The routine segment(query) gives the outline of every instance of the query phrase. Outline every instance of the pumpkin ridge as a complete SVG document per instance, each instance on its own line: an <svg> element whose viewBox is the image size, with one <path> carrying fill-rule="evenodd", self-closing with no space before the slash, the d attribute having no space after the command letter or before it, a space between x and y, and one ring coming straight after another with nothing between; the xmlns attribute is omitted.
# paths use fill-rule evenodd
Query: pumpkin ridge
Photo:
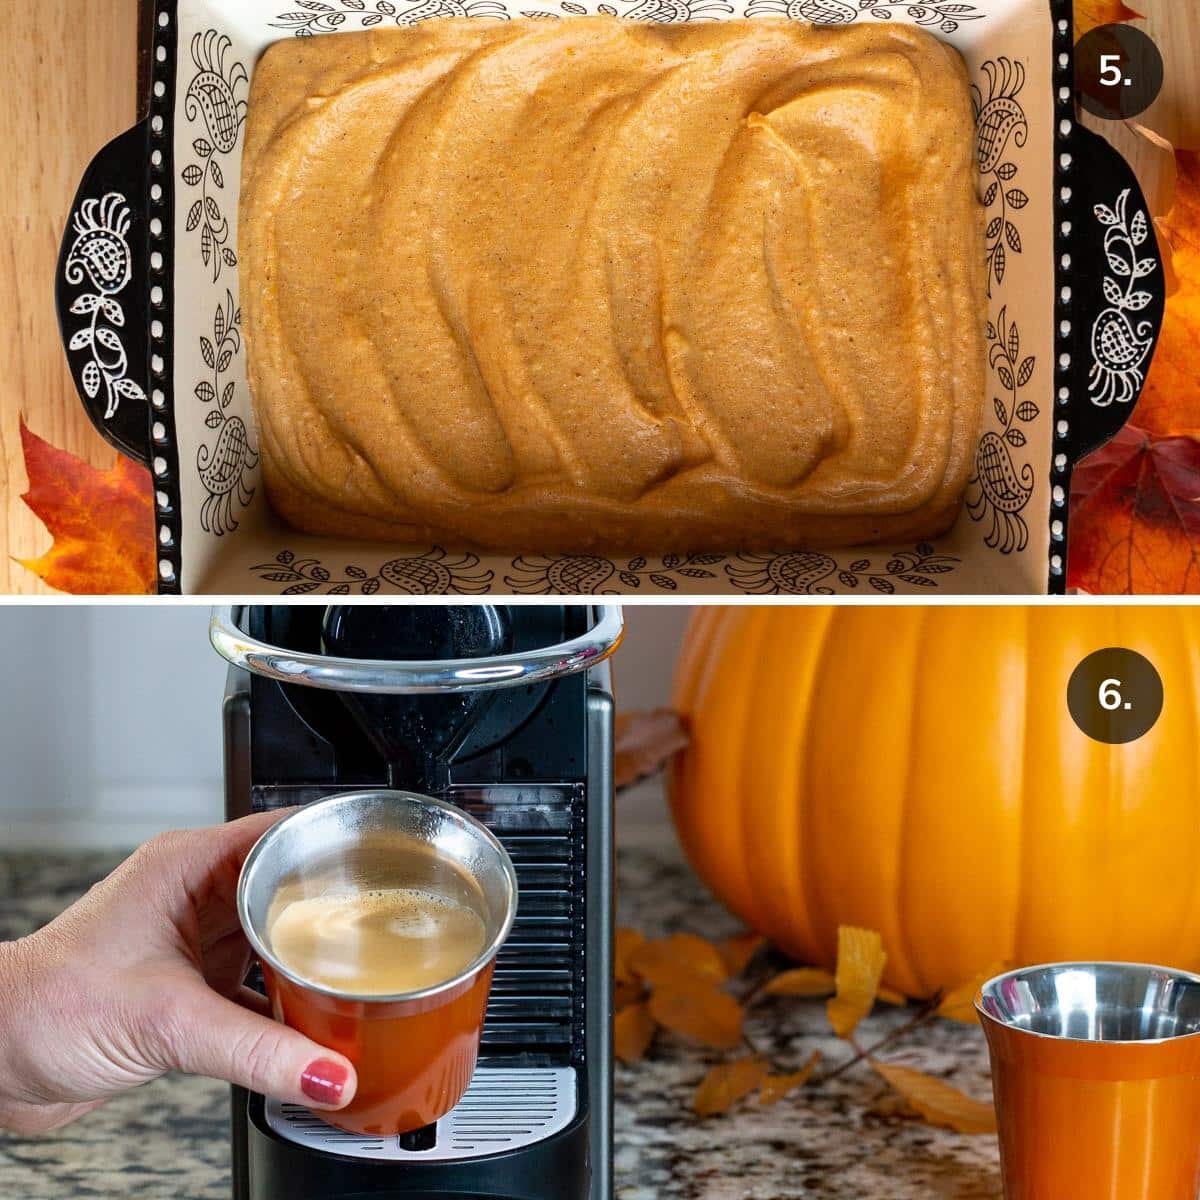
<svg viewBox="0 0 1200 1200"><path fill-rule="evenodd" d="M1030 789L1029 770L1032 759L1028 751L1028 741L1031 724L1030 702L1030 649L1032 641L1032 609L1024 613L1023 632L1023 649L1022 694L1019 708L1022 725L1019 742L1021 757L1017 811L1019 827L1017 840L1018 852L1018 867L1021 883L1017 889L1014 913L1009 935L1010 939L1006 960L1015 965L1020 961L1019 949L1024 938L1026 900L1030 893L1028 875L1029 856L1026 852L1033 822L1030 812Z"/></svg>
<svg viewBox="0 0 1200 1200"><path fill-rule="evenodd" d="M802 734L794 746L797 756L804 751L804 765L795 761L792 779L803 774L798 818L800 826L798 866L802 873L802 885L805 901L807 930L812 943L814 961L833 964L836 959L836 928L834 924L832 940L822 934L822 929L828 932L833 922L823 908L816 884L818 872L807 858L811 855L814 842L813 826L815 795L808 768L813 756L808 752L814 743L813 722L819 706L810 703L804 717ZM814 694L822 694L830 648L835 640L835 631L843 621L844 609L835 611L823 630L812 671L812 686Z"/></svg>
<svg viewBox="0 0 1200 1200"><path fill-rule="evenodd" d="M709 861L712 851L705 838L703 831L712 802L710 792L698 778L697 760L704 753L702 741L706 736L704 712L708 697L707 686L711 677L717 670L729 633L727 615L720 609L696 613L686 635L704 648L698 651L689 676L677 675L677 686L682 690L676 700L684 705L681 711L689 730L692 745L687 753L676 756L672 778L674 782L670 802L678 836L686 857L701 876L705 884L727 908L733 909L729 896L713 885Z"/></svg>
<svg viewBox="0 0 1200 1200"><path fill-rule="evenodd" d="M1065 679L1045 664L1056 668L1059 656L1051 649L1063 638L1059 633L1060 615L1052 612L1042 616L1032 608L1024 614L1024 692L1021 707L1023 721L1021 798L1020 881L1016 896L1015 945L1012 960L1016 966L1047 957L1040 949L1045 941L1040 851L1051 844L1062 845L1065 797L1056 794L1049 808L1042 801L1042 765L1039 753L1031 752L1031 743L1040 750L1049 752L1041 738L1053 739L1044 714L1037 707L1047 695L1047 683L1062 684L1065 698ZM1063 852L1060 871L1064 880L1074 875L1076 866ZM1080 787L1086 775L1086 763L1074 763L1072 767L1080 773ZM1090 629L1094 614L1085 617Z"/></svg>
<svg viewBox="0 0 1200 1200"><path fill-rule="evenodd" d="M772 672L765 657L755 664L755 678L760 681L757 703L760 720L749 723L745 745L746 859L752 865L761 902L762 932L777 946L802 962L823 962L812 920L807 886L815 869L809 862L803 815L812 808L803 771L820 649L837 612L827 608L812 612L812 637L803 637L784 613L773 609L766 637L772 656L788 664L786 691L767 700L761 681Z"/></svg>
<svg viewBox="0 0 1200 1200"><path fill-rule="evenodd" d="M814 874L806 862L811 850L812 840L811 830L812 798L805 765L810 756L814 704L809 703L794 737L786 763L790 779L799 781L802 798L797 817L795 868L799 876L802 901L800 940L805 944L806 957L814 961L822 961L817 920L815 914L812 882ZM832 631L840 614L835 609L826 623L821 641L814 659L810 676L810 685L816 695L817 681L821 678Z"/></svg>
<svg viewBox="0 0 1200 1200"><path fill-rule="evenodd" d="M885 973L899 989L909 995L922 996L937 989L926 988L926 980L907 932L909 864L915 822L911 820L915 761L913 733L921 700L919 693L919 664L923 661L925 645L930 623L928 610L922 610L918 618L911 661L918 666L913 672L913 685L909 690L909 699L906 715L906 732L902 742L907 757L904 766L899 819L900 836L897 851L897 866L893 894L891 899L898 945L891 951Z"/></svg>
<svg viewBox="0 0 1200 1200"><path fill-rule="evenodd" d="M1197 697L1190 688L1172 688L1172 678L1177 672L1193 679L1200 677L1200 665L1196 661L1194 641L1186 627L1173 624L1166 632L1169 645L1135 646L1153 662L1163 664L1164 708L1159 720L1183 742L1190 732L1190 746L1197 747ZM1180 890L1174 919L1171 923L1169 938L1164 937L1164 944L1188 946L1186 960L1180 959L1180 965L1194 969L1200 947L1188 945L1188 929L1195 929L1200 872L1184 873L1191 881L1186 894ZM1175 781L1174 790L1179 796L1200 797L1197 775L1197 759L1194 753L1186 759L1186 778ZM1194 815L1186 827L1188 852L1180 857L1195 863L1200 857L1197 820ZM1198 806L1192 805L1193 814Z"/></svg>
<svg viewBox="0 0 1200 1200"><path fill-rule="evenodd" d="M741 866L738 872L740 885L752 918L747 922L756 928L764 928L773 923L759 887L751 871L747 853L750 841L748 827L756 811L754 804L743 802L736 804L737 819L734 824L737 834L735 861ZM743 781L746 777L745 764L751 740L750 732L758 719L754 699L758 690L757 671L761 666L762 656L771 628L771 614L769 610L760 610L761 618L758 622L747 663L752 663L755 670L755 685L747 689L737 742L737 777Z"/></svg>
<svg viewBox="0 0 1200 1200"><path fill-rule="evenodd" d="M1194 752L1190 759L1191 777L1190 795L1200 795L1200 707L1196 693L1188 689L1183 689L1191 715L1192 743ZM1194 929L1200 921L1200 871L1192 873L1192 892L1191 901L1181 913L1182 928L1177 929L1174 940L1186 945L1188 928ZM1180 634L1183 645L1183 653L1190 666L1188 674L1193 679L1200 678L1200 655L1195 637L1190 635L1190 630L1182 629ZM1200 860L1200 805L1192 824L1192 861ZM1200 946L1192 954L1192 961L1188 964L1194 967L1196 955L1200 953Z"/></svg>
<svg viewBox="0 0 1200 1200"><path fill-rule="evenodd" d="M770 611L756 606L739 615L726 609L715 624L711 647L701 666L696 689L694 736L704 740L715 724L721 726L709 747L708 773L701 779L693 761L690 768L693 795L698 793L701 803L690 810L680 828L688 857L716 897L747 924L753 925L756 914L744 861L743 808L747 802L740 768L742 749L738 738L753 707L754 688L743 678L741 691L737 691L737 681L744 673L753 676L758 662L745 652L748 623L763 624ZM724 750L714 756L711 752L718 740ZM723 790L722 779L730 778L729 786Z"/></svg>
<svg viewBox="0 0 1200 1200"><path fill-rule="evenodd" d="M1104 862L1109 863L1117 861L1116 844L1118 838L1116 822L1121 819L1119 797L1125 793L1125 775L1127 759L1118 747L1107 747L1107 754L1113 763L1105 774L1105 819L1102 826L1104 833ZM1106 941L1112 944L1119 933L1116 908L1122 901L1123 888L1109 890L1105 898L1107 925L1105 933ZM1110 646L1122 645L1119 628L1120 622L1116 610L1110 613L1110 635L1104 644Z"/></svg>

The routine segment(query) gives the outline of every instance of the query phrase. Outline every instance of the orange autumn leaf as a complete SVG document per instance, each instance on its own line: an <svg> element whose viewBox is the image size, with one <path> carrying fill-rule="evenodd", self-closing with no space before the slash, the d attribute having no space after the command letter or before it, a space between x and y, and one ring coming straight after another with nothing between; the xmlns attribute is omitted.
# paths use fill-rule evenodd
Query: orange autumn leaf
<svg viewBox="0 0 1200 1200"><path fill-rule="evenodd" d="M975 999L984 983L1008 970L1008 964L1000 962L993 964L966 983L947 991L940 1001L936 1011L938 1016L964 1023L978 1023L978 1015L975 1005Z"/></svg>
<svg viewBox="0 0 1200 1200"><path fill-rule="evenodd" d="M888 1120L901 1119L905 1120L920 1119L921 1115L899 1094L888 1091L869 1105L869 1110L873 1115Z"/></svg>
<svg viewBox="0 0 1200 1200"><path fill-rule="evenodd" d="M710 1069L697 1089L693 1102L694 1111L700 1116L705 1117L725 1112L755 1089L765 1077L768 1069L767 1063L759 1056L750 1056L717 1065Z"/></svg>
<svg viewBox="0 0 1200 1200"><path fill-rule="evenodd" d="M848 1038L860 1022L871 1010L877 996L886 959L879 932L843 925L838 932L838 949L836 975L836 994L827 1002L827 1014L831 1025L839 1037Z"/></svg>
<svg viewBox="0 0 1200 1200"><path fill-rule="evenodd" d="M1100 26L1117 23L1139 18L1141 15L1130 8L1120 0L1074 0L1075 37L1079 38L1091 30Z"/></svg>
<svg viewBox="0 0 1200 1200"><path fill-rule="evenodd" d="M620 983L632 984L637 982L637 977L628 963L630 956L645 940L641 932L633 928L623 927L616 930L614 941L614 977Z"/></svg>
<svg viewBox="0 0 1200 1200"><path fill-rule="evenodd" d="M821 997L832 996L836 991L836 982L833 974L825 969L812 967L789 969L774 977L766 986L764 990L768 995L802 997Z"/></svg>
<svg viewBox="0 0 1200 1200"><path fill-rule="evenodd" d="M671 710L664 709L645 712L637 712L617 715L614 728L614 782L617 789L624 788L662 769L672 756L687 745L688 738L678 714Z"/></svg>
<svg viewBox="0 0 1200 1200"><path fill-rule="evenodd" d="M695 988L710 988L714 985L712 981L697 974L685 965L669 958L664 958L648 966L643 983L652 990L664 990L689 991Z"/></svg>
<svg viewBox="0 0 1200 1200"><path fill-rule="evenodd" d="M758 952L766 944L766 939L756 933L748 932L725 939L718 943L716 948L724 964L727 976L732 977L740 975Z"/></svg>
<svg viewBox="0 0 1200 1200"><path fill-rule="evenodd" d="M716 948L708 941L696 935L680 933L657 941L645 942L632 950L627 960L630 970L640 979L654 987L671 987L685 990L695 981L710 986L722 983L728 978L725 964Z"/></svg>
<svg viewBox="0 0 1200 1200"><path fill-rule="evenodd" d="M639 1003L645 999L648 993L640 983L629 983L617 982L614 988L614 1009L619 1012L630 1005Z"/></svg>
<svg viewBox="0 0 1200 1200"><path fill-rule="evenodd" d="M1200 152L1177 151L1178 174L1172 209L1156 221L1164 258L1172 261L1176 286L1167 303L1162 332L1147 377L1145 388L1134 412L1133 424L1155 437L1200 436L1200 322Z"/></svg>
<svg viewBox="0 0 1200 1200"><path fill-rule="evenodd" d="M732 1049L742 1041L743 1009L732 997L725 993L696 981L696 986L686 989L667 988L655 991L649 1002L650 1014L658 1024L683 1037L717 1049Z"/></svg>
<svg viewBox="0 0 1200 1200"><path fill-rule="evenodd" d="M54 589L76 595L144 595L156 591L155 524L152 481L147 469L120 455L111 470L100 470L69 453L57 449L31 432L22 421L20 430L29 488L22 498L54 537L53 547L37 560L17 560Z"/></svg>
<svg viewBox="0 0 1200 1200"><path fill-rule="evenodd" d="M993 1104L974 1100L942 1080L925 1074L915 1069L876 1061L872 1059L870 1065L928 1124L951 1129L962 1134L988 1134L996 1132L996 1116Z"/></svg>
<svg viewBox="0 0 1200 1200"><path fill-rule="evenodd" d="M897 990L883 986L878 989L876 1000L889 1005L901 1007L908 1003L908 997Z"/></svg>
<svg viewBox="0 0 1200 1200"><path fill-rule="evenodd" d="M646 1004L636 1004L627 1007L617 1014L613 1021L614 1052L617 1058L626 1063L632 1063L640 1060L644 1056L652 1041L656 1030L656 1024Z"/></svg>
<svg viewBox="0 0 1200 1200"><path fill-rule="evenodd" d="M821 1059L820 1052L813 1052L807 1063L797 1072L779 1075L765 1075L761 1085L759 1095L759 1104L765 1106L772 1106L791 1092L805 1085L812 1077Z"/></svg>

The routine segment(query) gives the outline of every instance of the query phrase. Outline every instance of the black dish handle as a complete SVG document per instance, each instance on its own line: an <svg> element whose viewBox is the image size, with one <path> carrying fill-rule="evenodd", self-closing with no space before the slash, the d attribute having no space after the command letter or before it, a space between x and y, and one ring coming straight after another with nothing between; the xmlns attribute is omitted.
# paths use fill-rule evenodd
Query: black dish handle
<svg viewBox="0 0 1200 1200"><path fill-rule="evenodd" d="M1060 291L1056 305L1057 321L1070 323L1069 362L1058 363L1057 446L1072 464L1113 438L1128 421L1142 391L1162 327L1166 298L1163 250L1158 244L1149 208L1134 173L1123 157L1105 139L1077 124L1072 139L1070 168L1059 176L1071 190L1070 199L1057 205L1060 220L1071 221L1070 232L1058 231L1058 254L1070 256L1069 268L1060 275L1069 282L1069 299Z"/></svg>
<svg viewBox="0 0 1200 1200"><path fill-rule="evenodd" d="M122 453L146 465L150 464L148 396L150 388L149 335L150 238L145 205L146 174L149 150L149 123L145 120L101 150L88 167L76 196L62 243L56 277L57 310L64 348L84 409L101 435Z"/></svg>

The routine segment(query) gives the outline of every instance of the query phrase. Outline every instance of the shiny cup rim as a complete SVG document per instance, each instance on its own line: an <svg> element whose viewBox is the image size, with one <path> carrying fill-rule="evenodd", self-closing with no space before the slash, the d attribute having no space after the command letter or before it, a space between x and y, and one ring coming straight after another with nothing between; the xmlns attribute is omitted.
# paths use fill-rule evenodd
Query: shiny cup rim
<svg viewBox="0 0 1200 1200"><path fill-rule="evenodd" d="M378 788L339 793L307 804L273 825L257 840L243 864L237 890L237 909L240 923L255 953L278 974L301 988L336 1000L373 1005L408 1003L435 998L470 981L492 962L509 936L516 917L518 885L515 869L507 850L486 825L457 806L431 796L397 789ZM386 796L438 810L479 836L498 854L505 880L505 914L496 934L469 965L446 981L417 990L399 993L365 994L341 991L299 975L283 964L268 946L250 918L248 893L253 869L271 849L271 843L280 836L279 831L293 822L311 818L311 813L328 805L351 805L367 797L376 798Z"/></svg>
<svg viewBox="0 0 1200 1200"><path fill-rule="evenodd" d="M1056 1043L1109 1048L1163 1046L1200 1038L1200 1030L1168 1037L1112 1040L1075 1038L1027 1029L1000 1019L983 1007L984 994L1010 978L1032 971L1078 968L1089 969L1101 967L1130 968L1145 971L1156 971L1200 985L1200 974L1159 964L1118 960L1100 960L1084 961L1067 960L1034 964L1008 970L984 982L976 994L974 1005L979 1016L1001 1029L1026 1037Z"/></svg>

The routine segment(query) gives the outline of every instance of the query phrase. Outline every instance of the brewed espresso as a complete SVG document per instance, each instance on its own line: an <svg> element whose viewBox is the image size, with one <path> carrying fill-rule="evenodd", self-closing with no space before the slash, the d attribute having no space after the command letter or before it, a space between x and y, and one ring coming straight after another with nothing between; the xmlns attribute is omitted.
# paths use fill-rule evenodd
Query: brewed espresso
<svg viewBox="0 0 1200 1200"><path fill-rule="evenodd" d="M473 903L478 893L462 875L432 854L409 845L398 851L394 846L386 856L389 869L381 870L380 846L367 851L366 859L282 887L274 899L268 917L268 937L276 958L297 977L342 992L360 995L387 995L418 991L450 980L470 965L483 951L487 935L485 924Z"/></svg>

